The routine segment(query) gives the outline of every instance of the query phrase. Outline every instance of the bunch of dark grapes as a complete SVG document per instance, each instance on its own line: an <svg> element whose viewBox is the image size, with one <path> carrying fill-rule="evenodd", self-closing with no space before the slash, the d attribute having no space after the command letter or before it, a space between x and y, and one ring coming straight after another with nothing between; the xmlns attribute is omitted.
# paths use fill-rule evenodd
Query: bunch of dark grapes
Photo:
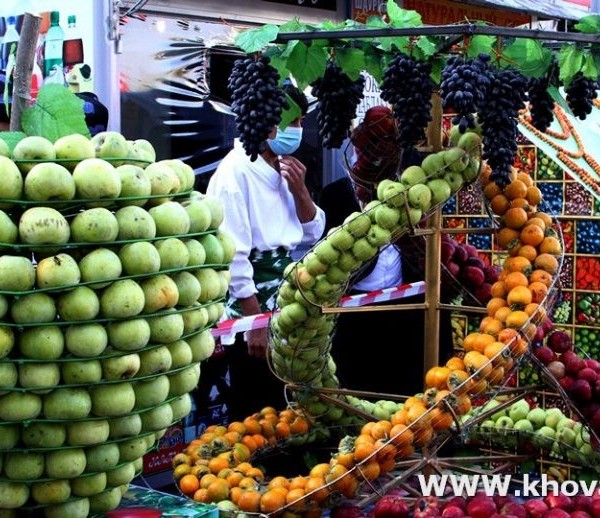
<svg viewBox="0 0 600 518"><path fill-rule="evenodd" d="M554 82L553 78L556 72L557 64L553 63L548 71L545 75L538 78L530 78L528 88L528 97L530 106L529 110L531 115L531 122L535 128L541 131L545 131L549 127L553 120L553 115L554 101L548 90L550 84Z"/></svg>
<svg viewBox="0 0 600 518"><path fill-rule="evenodd" d="M451 56L442 71L440 86L440 94L442 98L442 105L445 110L454 110L456 113L451 122L458 126L460 133L464 133L468 130L476 127L475 113L478 105L482 102L489 84L488 73L490 56L482 53L473 59L465 58L461 56Z"/></svg>
<svg viewBox="0 0 600 518"><path fill-rule="evenodd" d="M575 116L584 121L592 111L593 101L597 96L596 87L597 89L597 80L585 77L582 73L578 72L569 84L565 89L567 103Z"/></svg>
<svg viewBox="0 0 600 518"><path fill-rule="evenodd" d="M328 61L323 77L318 79L313 83L312 93L318 100L318 108L317 119L319 135L323 145L326 149L340 148L345 139L349 137L351 122L356 116L356 109L364 95L364 77L360 76L357 80L353 81L334 61Z"/></svg>
<svg viewBox="0 0 600 518"><path fill-rule="evenodd" d="M381 87L381 98L392 105L394 116L398 122L399 130L399 144L405 149L413 146L425 138L425 129L431 118L431 97L433 92L434 84L430 76L431 70L431 63L424 61L418 61L404 54L398 53L390 63L385 72Z"/></svg>
<svg viewBox="0 0 600 518"><path fill-rule="evenodd" d="M274 126L278 125L281 120L282 110L288 108L285 93L278 85L280 76L274 67L270 66L270 58L261 55L258 59L248 58L236 60L228 80L228 87L232 94L232 101L231 108L236 116L236 126L241 142L247 154L253 162L263 150L263 146Z"/></svg>
<svg viewBox="0 0 600 518"><path fill-rule="evenodd" d="M492 170L490 179L496 182L503 189L510 181L510 174L517 152L518 115L520 110L524 107L526 96L528 81L523 75L513 68L491 69L488 72L490 83L488 90L478 107L478 118L482 128L483 146L483 157L488 163Z"/></svg>

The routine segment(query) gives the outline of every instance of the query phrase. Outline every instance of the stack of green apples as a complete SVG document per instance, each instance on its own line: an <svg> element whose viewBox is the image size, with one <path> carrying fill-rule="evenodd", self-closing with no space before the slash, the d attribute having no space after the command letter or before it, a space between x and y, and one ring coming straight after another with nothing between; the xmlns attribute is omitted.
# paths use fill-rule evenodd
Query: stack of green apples
<svg viewBox="0 0 600 518"><path fill-rule="evenodd" d="M223 314L223 302L229 283L228 266L236 249L231 238L220 229L224 209L215 201L194 190L195 172L180 159L157 160L152 144L144 140L129 141L119 133L109 130L90 138L75 133L52 142L41 136L26 136L11 149L0 139L0 424L0 515L15 516L34 508L49 517L81 516L109 511L119 505L124 487L142 470L144 456L171 425L191 412L190 392L198 385L201 362L212 354L215 344L210 329Z"/></svg>

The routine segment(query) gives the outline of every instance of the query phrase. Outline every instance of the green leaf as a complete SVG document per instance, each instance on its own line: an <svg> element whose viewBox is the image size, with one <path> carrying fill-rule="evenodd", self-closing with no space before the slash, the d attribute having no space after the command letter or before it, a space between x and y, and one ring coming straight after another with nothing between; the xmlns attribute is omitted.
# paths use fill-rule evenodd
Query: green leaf
<svg viewBox="0 0 600 518"><path fill-rule="evenodd" d="M422 56L425 58L432 56L436 53L437 47L436 42L434 38L430 38L426 36L422 36L417 39L416 43L416 47L422 52Z"/></svg>
<svg viewBox="0 0 600 518"><path fill-rule="evenodd" d="M551 85L548 89L548 91L553 100L566 111L569 113L572 113L570 108L564 97L560 92L559 88Z"/></svg>
<svg viewBox="0 0 600 518"><path fill-rule="evenodd" d="M390 20L390 25L397 28L410 27L416 27L422 25L422 19L420 14L416 11L401 9L394 0L388 0L386 7L388 16Z"/></svg>
<svg viewBox="0 0 600 518"><path fill-rule="evenodd" d="M596 61L595 56L588 52L583 53L583 64L581 70L582 74L586 77L595 80L598 76L598 69Z"/></svg>
<svg viewBox="0 0 600 518"><path fill-rule="evenodd" d="M368 47L370 48L365 49L365 70L378 82L376 83L381 83L385 70L385 64L384 59L382 53L372 47Z"/></svg>
<svg viewBox="0 0 600 518"><path fill-rule="evenodd" d="M521 38L516 38L513 43L503 49L502 56L507 61L506 65L515 67L524 75L530 77L540 77L545 73L550 65L553 56L552 51L542 46L537 40Z"/></svg>
<svg viewBox="0 0 600 518"><path fill-rule="evenodd" d="M406 49L408 48L410 41L408 35L403 37L395 37L385 38L379 43L378 47L383 50L387 52L393 51L394 48L402 52L406 53Z"/></svg>
<svg viewBox="0 0 600 518"><path fill-rule="evenodd" d="M8 145L11 151L11 154L18 142L27 136L24 132L7 131L3 132L0 132L0 139L4 140Z"/></svg>
<svg viewBox="0 0 600 518"><path fill-rule="evenodd" d="M325 69L329 54L324 48L318 47L308 47L302 42L298 42L288 58L287 63L287 67L298 83L298 87L302 90L324 74Z"/></svg>
<svg viewBox="0 0 600 518"><path fill-rule="evenodd" d="M495 36L485 35L473 35L468 42L466 54L469 58L473 58L477 57L481 53L487 54L491 54L494 47L495 47L497 38Z"/></svg>
<svg viewBox="0 0 600 518"><path fill-rule="evenodd" d="M234 42L236 45L247 53L252 53L261 51L263 47L277 38L279 31L278 26L273 24L266 24L259 28L246 30L242 32L236 37Z"/></svg>
<svg viewBox="0 0 600 518"><path fill-rule="evenodd" d="M568 85L577 72L579 72L583 64L583 53L575 44L567 44L562 46L558 53L558 62L560 71L559 74L559 79L563 81L564 86L568 86Z"/></svg>
<svg viewBox="0 0 600 518"><path fill-rule="evenodd" d="M345 73L354 81L358 79L361 73L365 68L365 56L363 51L359 49L349 48L341 48L336 51L335 56L336 61Z"/></svg>
<svg viewBox="0 0 600 518"><path fill-rule="evenodd" d="M306 24L300 22L298 18L293 18L293 19L279 26L279 33L292 32L303 32L307 30Z"/></svg>
<svg viewBox="0 0 600 518"><path fill-rule="evenodd" d="M583 33L600 33L600 15L590 15L581 18L578 23L574 25L574 28Z"/></svg>
<svg viewBox="0 0 600 518"><path fill-rule="evenodd" d="M389 26L381 16L369 16L366 21L366 26L369 28L384 28Z"/></svg>
<svg viewBox="0 0 600 518"><path fill-rule="evenodd" d="M42 136L53 142L63 136L76 133L89 136L89 130L85 121L85 115L83 109L84 101L63 85L55 84L45 84L40 89L35 104L22 112L22 129L28 135L35 135Z"/></svg>
<svg viewBox="0 0 600 518"><path fill-rule="evenodd" d="M276 69L279 75L279 85L289 76L289 72L287 68L287 60L280 54L274 54L270 56L270 62L271 66Z"/></svg>
<svg viewBox="0 0 600 518"><path fill-rule="evenodd" d="M281 120L279 124L279 128L283 130L293 121L302 115L302 111L296 102L286 93L286 100L289 106L289 107L282 112Z"/></svg>
<svg viewBox="0 0 600 518"><path fill-rule="evenodd" d="M446 63L444 58L437 56L432 60L432 66L431 77L437 86L441 83L441 74L444 67Z"/></svg>

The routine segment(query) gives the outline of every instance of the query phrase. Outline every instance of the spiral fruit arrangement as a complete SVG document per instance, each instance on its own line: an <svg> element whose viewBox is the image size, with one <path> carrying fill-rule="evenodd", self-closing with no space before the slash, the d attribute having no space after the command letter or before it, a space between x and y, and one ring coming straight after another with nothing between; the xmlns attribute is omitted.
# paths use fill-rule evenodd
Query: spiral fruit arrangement
<svg viewBox="0 0 600 518"><path fill-rule="evenodd" d="M75 134L51 142L42 137L26 137L0 157L3 179L0 189L0 437L0 514L36 512L49 517L79 516L110 511L119 505L123 489L142 469L142 459L170 425L186 416L192 407L189 393L198 385L201 361L211 354L215 344L209 329L220 317L229 280L227 266L234 254L233 240L218 228L223 218L222 206L194 190L194 171L180 160L156 160L153 148L146 140L128 141L117 132L104 132L91 139Z"/></svg>

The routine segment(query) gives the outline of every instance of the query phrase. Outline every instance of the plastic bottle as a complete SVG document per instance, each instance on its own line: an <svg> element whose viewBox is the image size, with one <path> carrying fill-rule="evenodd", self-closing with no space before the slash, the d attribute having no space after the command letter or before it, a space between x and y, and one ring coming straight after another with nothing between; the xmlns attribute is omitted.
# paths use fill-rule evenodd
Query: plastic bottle
<svg viewBox="0 0 600 518"><path fill-rule="evenodd" d="M15 56L16 54L16 45L18 42L20 36L16 28L16 17L10 15L7 19L7 25L5 34L2 42L1 51L1 58L0 69L5 70L8 62L8 58L10 54L12 45L15 44Z"/></svg>
<svg viewBox="0 0 600 518"><path fill-rule="evenodd" d="M55 66L59 68L62 73L63 66L63 50L64 32L59 23L60 15L59 11L51 11L51 24L46 35L44 50L44 76L48 76Z"/></svg>
<svg viewBox="0 0 600 518"><path fill-rule="evenodd" d="M65 38L63 44L63 65L67 72L74 66L84 62L84 51L82 39L76 25L76 16L71 14L68 18L68 25L65 34Z"/></svg>

